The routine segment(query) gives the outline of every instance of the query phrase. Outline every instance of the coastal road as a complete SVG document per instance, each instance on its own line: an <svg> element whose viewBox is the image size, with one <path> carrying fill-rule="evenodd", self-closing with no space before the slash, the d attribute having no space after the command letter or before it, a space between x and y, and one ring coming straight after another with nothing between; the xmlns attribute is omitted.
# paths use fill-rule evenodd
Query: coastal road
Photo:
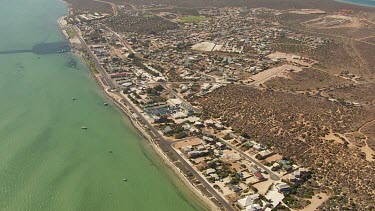
<svg viewBox="0 0 375 211"><path fill-rule="evenodd" d="M146 127L150 129L151 133L153 139L157 139L159 140L159 144L161 144L171 152L192 174L200 183L204 185L204 186L220 203L226 210L230 211L234 211L234 210L230 204L226 201L217 193L215 189L211 187L209 183L205 180L197 173L195 169L194 169L186 162L184 158L173 149L172 144L174 142L169 142L165 140L163 136L160 134L158 130L154 128L152 124L148 122L142 114L136 109L134 105L125 98L123 98L123 102L137 115L140 120Z"/></svg>
<svg viewBox="0 0 375 211"><path fill-rule="evenodd" d="M76 34L82 45L85 49L89 55L92 61L94 62L96 67L101 75L103 79L112 89L115 88L116 88L116 84L111 80L103 66L101 64L96 56L91 50L81 35L79 28L76 26L74 26L74 29Z"/></svg>
<svg viewBox="0 0 375 211"><path fill-rule="evenodd" d="M148 122L143 115L138 111L134 105L125 98L123 98L123 103L125 103L128 108L137 115L139 119L151 132L152 138L155 140L159 140L159 144L161 144L177 158L192 174L207 190L209 192L214 196L225 209L229 211L234 211L231 205L226 201L217 193L215 189L211 187L209 183L205 180L182 158L180 154L179 154L173 149L172 144L164 139L164 138L153 125ZM75 30L79 39L91 58L94 62L103 79L105 79L112 88L116 87L112 80L108 76L105 70L97 58L92 52L80 34L80 30L75 26ZM120 97L122 95L118 92L117 92Z"/></svg>

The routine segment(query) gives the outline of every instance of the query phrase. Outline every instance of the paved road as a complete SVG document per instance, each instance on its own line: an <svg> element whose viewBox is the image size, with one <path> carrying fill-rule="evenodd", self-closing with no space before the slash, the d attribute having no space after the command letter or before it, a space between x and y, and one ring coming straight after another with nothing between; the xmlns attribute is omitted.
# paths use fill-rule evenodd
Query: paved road
<svg viewBox="0 0 375 211"><path fill-rule="evenodd" d="M109 2L101 0L94 0L94 1L108 4L112 7L113 15L113 16L117 16L118 15L117 6L117 5L111 2Z"/></svg>
<svg viewBox="0 0 375 211"><path fill-rule="evenodd" d="M166 87L166 83L162 82L160 82L160 86L161 84L164 88L165 89L167 90L180 100L193 109L194 112L199 113L201 112L201 109L195 107L191 105L188 101L181 97L175 92L170 88L167 85Z"/></svg>
<svg viewBox="0 0 375 211"><path fill-rule="evenodd" d="M91 59L95 64L98 70L102 77L111 88L116 88L116 84L112 81L103 67L100 63L97 57L93 53L85 41L81 36L79 28L76 26L74 26L74 29L77 35L77 36L81 43L88 53Z"/></svg>
<svg viewBox="0 0 375 211"><path fill-rule="evenodd" d="M280 179L280 177L278 176L270 170L263 166L264 165L260 163L255 159L254 159L241 150L240 150L236 147L228 143L224 140L220 138L219 137L220 142L221 142L231 148L231 149L236 151L246 158L250 160L269 174L271 179L275 181L279 181Z"/></svg>
<svg viewBox="0 0 375 211"><path fill-rule="evenodd" d="M217 199L226 210L230 211L234 211L234 210L216 191L216 190L211 187L210 184L203 179L181 156L181 155L176 152L172 147L173 142L169 142L165 140L161 134L147 121L141 113L137 110L133 104L129 102L125 97L124 99L124 103L136 114L143 124L144 124L150 129L151 133L153 139L155 139L159 140L159 144L161 144L165 147L177 157L180 162L192 173L195 178L203 184L206 189Z"/></svg>
<svg viewBox="0 0 375 211"><path fill-rule="evenodd" d="M226 210L230 211L234 211L230 204L229 204L217 193L215 189L211 187L209 183L204 180L178 153L172 148L172 143L165 140L161 134L149 123L141 113L137 110L133 104L129 102L126 98L123 98L123 102L136 114L143 124L147 126L150 129L152 138L156 140L159 140L159 144L161 144L169 150L192 174L197 180L201 182L204 186L221 204ZM80 36L78 28L75 28L79 39L89 54L89 55L94 62L98 70L102 76L112 88L116 87L113 82L108 76L105 70L100 63L95 55L91 51L82 37ZM121 96L120 93L117 94Z"/></svg>

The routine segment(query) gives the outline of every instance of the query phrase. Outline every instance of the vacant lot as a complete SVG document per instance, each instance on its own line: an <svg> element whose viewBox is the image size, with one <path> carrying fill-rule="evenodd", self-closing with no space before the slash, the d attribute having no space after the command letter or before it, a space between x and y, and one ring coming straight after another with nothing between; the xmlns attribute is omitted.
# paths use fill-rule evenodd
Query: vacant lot
<svg viewBox="0 0 375 211"><path fill-rule="evenodd" d="M350 84L352 82L344 79L334 75L323 72L322 71L310 68L307 68L302 71L297 73L288 73L289 78L281 77L273 78L265 83L266 86L272 88L277 89L281 89L295 91L305 91L326 88L338 85L346 84Z"/></svg>
<svg viewBox="0 0 375 211"><path fill-rule="evenodd" d="M208 20L210 19L202 16L184 16L180 18L180 22L187 23L195 22L199 22Z"/></svg>

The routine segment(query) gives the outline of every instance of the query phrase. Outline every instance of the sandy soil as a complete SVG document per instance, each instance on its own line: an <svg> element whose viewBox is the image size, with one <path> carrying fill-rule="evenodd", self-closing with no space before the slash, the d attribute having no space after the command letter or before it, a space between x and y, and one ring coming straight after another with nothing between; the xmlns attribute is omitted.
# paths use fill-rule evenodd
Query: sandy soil
<svg viewBox="0 0 375 211"><path fill-rule="evenodd" d="M203 51L212 51L214 48L216 44L215 43L205 42L200 42L202 43L198 43L192 46L193 51L194 50Z"/></svg>
<svg viewBox="0 0 375 211"><path fill-rule="evenodd" d="M273 183L275 181L268 179L270 180L267 180L263 182L258 183L253 185L256 189L257 188L260 194L265 195L269 188Z"/></svg>
<svg viewBox="0 0 375 211"><path fill-rule="evenodd" d="M324 29L345 28L359 28L363 25L358 18L351 17L340 15L329 15L324 17L311 20L301 23L301 25L303 25L307 27L318 28Z"/></svg>
<svg viewBox="0 0 375 211"><path fill-rule="evenodd" d="M320 194L315 194L311 200L310 199L311 203L311 204L304 208L303 211L313 211L317 210L317 208L327 200L328 200L329 197L330 196L324 193L318 193ZM318 197L318 196L322 198L320 200Z"/></svg>
<svg viewBox="0 0 375 211"><path fill-rule="evenodd" d="M201 139L197 138L193 138L191 139L190 139L176 143L175 145L174 143L174 147L177 149L188 146L192 146L201 144L203 143Z"/></svg>
<svg viewBox="0 0 375 211"><path fill-rule="evenodd" d="M265 161L270 163L271 162L278 160L282 158L282 156L278 154L274 154L276 155L273 155L265 159Z"/></svg>
<svg viewBox="0 0 375 211"><path fill-rule="evenodd" d="M304 15L313 14L325 14L327 13L323 10L317 9L303 9L299 10L293 10L288 13L300 14Z"/></svg>
<svg viewBox="0 0 375 211"><path fill-rule="evenodd" d="M290 76L286 75L291 72L299 72L303 70L301 69L303 68L292 65L284 65L276 67L264 71L257 74L251 77L252 80L254 85L258 85L262 84L271 79L275 77L284 77L288 78Z"/></svg>
<svg viewBox="0 0 375 211"><path fill-rule="evenodd" d="M327 141L334 140L335 143L344 144L344 142L337 136L334 135L336 134L331 131L331 132L323 138Z"/></svg>

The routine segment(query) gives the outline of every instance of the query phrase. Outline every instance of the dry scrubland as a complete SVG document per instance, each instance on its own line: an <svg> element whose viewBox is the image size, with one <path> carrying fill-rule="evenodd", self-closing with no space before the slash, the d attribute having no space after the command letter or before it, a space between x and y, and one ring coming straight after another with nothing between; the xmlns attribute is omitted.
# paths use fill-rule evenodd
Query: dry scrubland
<svg viewBox="0 0 375 211"><path fill-rule="evenodd" d="M246 6L250 8L266 7L276 9L299 9L312 8L324 10L332 14L300 14L284 13L280 15L263 13L256 17L280 23L280 27L299 34L329 38L330 42L314 49L295 40L280 39L279 43L272 44L273 50L295 54L319 61L314 66L297 73L289 73L287 78L273 78L264 84L269 90L262 90L240 85L229 85L199 99L197 103L203 107L203 116L218 118L239 132L246 132L252 135L254 139L271 148L282 155L295 161L300 165L310 168L314 174L314 178L309 185L318 191L322 189L327 191L333 196L320 208L325 210L349 208L353 210L374 210L375 186L375 164L366 160L365 154L351 144L367 145L375 151L375 86L373 82L375 78L375 9L324 0L293 0L289 1L271 0L237 0L233 1L223 0L191 0L187 1L163 0L106 0L130 7L129 2L141 10L143 4L163 4L147 11L156 13L164 11L187 15L198 15L197 8L206 7ZM159 34L171 30L181 29L181 25L150 14L137 16L129 16L120 11L120 15L108 19L103 22L118 32L145 34ZM291 94L290 91L305 91L337 86L354 82L338 76L344 70L371 82L352 86L342 86L323 93L332 98L367 104L362 107L350 107L321 98L310 97L300 94ZM111 13L111 5L91 0L67 0L75 10ZM340 142L328 141L323 138L331 132L345 134L352 139L349 144L344 138ZM182 81L176 70L170 70L168 76L171 81ZM334 23L337 16L342 13L355 18L342 20L342 25ZM288 90L288 92L271 91L272 89Z"/></svg>
<svg viewBox="0 0 375 211"><path fill-rule="evenodd" d="M120 14L119 16L108 19L104 23L113 29L118 32L126 32L142 34L155 34L162 33L168 30L178 29L178 24L168 21L160 17L151 15L138 16L138 17L128 15L124 14Z"/></svg>
<svg viewBox="0 0 375 211"><path fill-rule="evenodd" d="M293 91L301 91L318 89L330 87L337 85L348 84L350 83L350 81L331 74L326 73L319 70L309 68L308 70L307 68L302 71L297 73L289 73L288 78L278 77L270 80L265 83L265 86L274 89L285 89Z"/></svg>
<svg viewBox="0 0 375 211"><path fill-rule="evenodd" d="M292 6L297 9L314 8L323 9L327 11L331 11L336 10L339 8L346 9L354 9L364 11L374 11L365 7L358 6L345 4L337 2L324 0L292 0L288 1L272 0L230 0L232 1L224 0L191 0L187 1L165 0L128 0L127 2L137 5L158 4L169 5L183 7L213 7L211 6L220 7L227 7L246 6L251 8L260 7L265 7L279 9L290 9ZM109 0L112 1L117 1L115 0Z"/></svg>
<svg viewBox="0 0 375 211"><path fill-rule="evenodd" d="M374 104L375 102L375 84L371 83L373 84L363 84L351 87L345 87L338 89L333 90L328 92L328 95L336 99L346 99L353 102L357 102L367 104Z"/></svg>
<svg viewBox="0 0 375 211"><path fill-rule="evenodd" d="M304 166L309 166L315 172L314 177L317 182L312 185L318 188L325 188L334 192L334 196L324 205L328 207L339 206L340 210L346 207L362 209L369 209L373 204L375 182L372 177L375 173L375 166L364 158L363 154L354 148L350 148L345 144L334 143L321 139L332 130L338 133L343 133L356 130L365 123L375 118L375 108L368 108L348 107L321 99L309 97L302 95L271 91L264 91L244 86L232 85L218 90L199 101L203 108L207 117L220 117L226 124L231 125L237 131L247 132L263 144L274 148L274 150Z"/></svg>
<svg viewBox="0 0 375 211"><path fill-rule="evenodd" d="M112 10L111 6L108 4L100 2L97 2L93 0L63 0L65 1L72 6L70 7L72 8L76 11L86 11L99 12L104 13L111 14Z"/></svg>
<svg viewBox="0 0 375 211"><path fill-rule="evenodd" d="M373 9L365 7L345 4L333 1L319 0L318 1L312 0L292 0L288 1L270 0L230 0L232 1L224 0L191 0L187 1L163 0L108 0L106 1L121 4L125 4L130 3L134 5L141 5L160 4L165 6L188 7L186 8L213 7L211 6L221 7L246 6L250 8L263 7L278 9L289 9L292 7L299 9L312 8L323 9L327 11L335 11L339 9L346 9L366 11L374 11ZM96 2L93 0L65 0L70 3L71 3L73 7L77 9L84 10L99 12L105 12L110 13L111 7L104 3Z"/></svg>

